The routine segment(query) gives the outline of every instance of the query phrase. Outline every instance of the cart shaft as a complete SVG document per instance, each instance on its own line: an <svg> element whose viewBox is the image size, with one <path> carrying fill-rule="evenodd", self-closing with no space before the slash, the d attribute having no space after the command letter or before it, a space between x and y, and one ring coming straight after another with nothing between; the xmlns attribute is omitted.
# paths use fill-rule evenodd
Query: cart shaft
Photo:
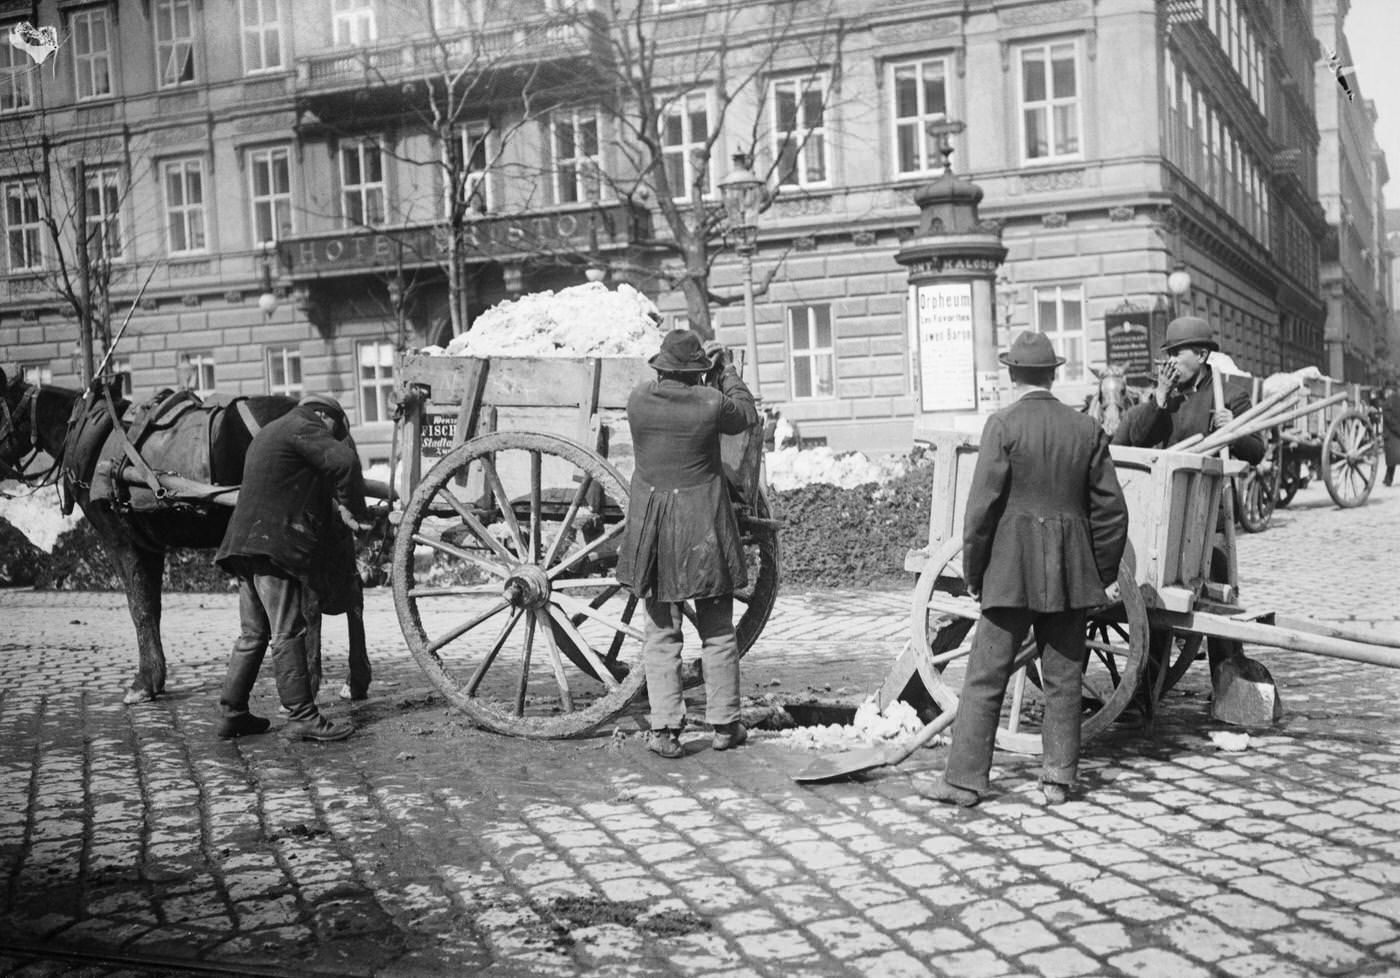
<svg viewBox="0 0 1400 978"><path fill-rule="evenodd" d="M1400 635L1392 633L1371 633L1303 619L1283 617L1270 613L1246 617L1205 612L1171 612L1160 609L1149 609L1149 619L1153 628L1170 628L1176 631L1320 655L1400 669Z"/></svg>

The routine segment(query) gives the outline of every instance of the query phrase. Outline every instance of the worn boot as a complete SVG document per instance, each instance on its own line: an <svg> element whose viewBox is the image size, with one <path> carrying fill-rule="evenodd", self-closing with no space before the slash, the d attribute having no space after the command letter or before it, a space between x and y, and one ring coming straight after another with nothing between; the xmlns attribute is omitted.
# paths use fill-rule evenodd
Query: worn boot
<svg viewBox="0 0 1400 978"><path fill-rule="evenodd" d="M290 738L325 742L343 740L354 732L353 724L343 721L335 722L327 720L320 712L315 703L307 670L305 644L301 637L287 641L273 651L273 662L276 675L279 697L289 713L289 720L283 729L284 735Z"/></svg>
<svg viewBox="0 0 1400 978"><path fill-rule="evenodd" d="M255 639L241 636L232 650L220 696L221 718L215 732L219 738L226 739L265 733L270 728L270 720L250 714L249 697L265 653L265 647Z"/></svg>
<svg viewBox="0 0 1400 978"><path fill-rule="evenodd" d="M714 726L712 744L715 751L723 751L741 746L747 742L748 734L746 726L738 720L724 724L718 724Z"/></svg>

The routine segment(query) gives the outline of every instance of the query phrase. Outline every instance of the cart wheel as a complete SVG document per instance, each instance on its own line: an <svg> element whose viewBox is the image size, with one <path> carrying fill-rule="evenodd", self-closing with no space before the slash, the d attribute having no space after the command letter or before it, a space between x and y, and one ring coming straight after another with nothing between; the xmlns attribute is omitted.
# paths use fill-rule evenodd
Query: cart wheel
<svg viewBox="0 0 1400 978"><path fill-rule="evenodd" d="M507 431L477 437L440 460L412 493L395 534L394 593L400 624L413 656L438 691L481 726L501 733L536 738L581 736L623 713L638 696L645 683L640 661L643 616L637 599L617 582L614 573L627 502L627 485L621 475L599 455L563 438L547 434Z"/></svg>
<svg viewBox="0 0 1400 978"><path fill-rule="evenodd" d="M1350 509L1365 503L1375 483L1379 467L1379 446L1374 429L1365 413L1352 409L1336 417L1328 428L1322 451L1322 476L1329 493L1337 506Z"/></svg>
<svg viewBox="0 0 1400 978"><path fill-rule="evenodd" d="M1294 451L1286 446L1282 446L1278 468L1277 491L1277 508L1286 508L1294 498L1301 487L1302 481L1301 467Z"/></svg>
<svg viewBox="0 0 1400 978"><path fill-rule="evenodd" d="M1277 444L1271 440L1266 454L1259 466L1252 466L1235 482L1236 500L1235 510L1241 527L1247 532L1254 533L1261 532L1268 527L1279 499L1279 471Z"/></svg>
<svg viewBox="0 0 1400 978"><path fill-rule="evenodd" d="M1167 629L1154 629L1150 636L1150 660L1146 672L1145 686L1156 686L1155 695L1159 698L1177 685L1198 657L1204 640L1201 635L1190 633L1179 634ZM1159 672L1165 668L1164 676Z"/></svg>
<svg viewBox="0 0 1400 978"><path fill-rule="evenodd" d="M777 597L780 572L780 554L777 528L753 524L740 517L739 523L748 568L748 586L734 592L735 603L743 609L735 627L741 657L752 646L768 621ZM754 515L762 520L772 519L772 511L766 492L760 491L754 509Z"/></svg>
<svg viewBox="0 0 1400 978"><path fill-rule="evenodd" d="M1141 679L1147 657L1149 627L1145 601L1135 578L1135 559L1130 547L1120 566L1118 583L1124 600L1090 612L1086 628L1088 651L1082 684L1082 742L1087 742L1105 730L1130 703ZM920 662L919 673L935 702L944 710L954 707L965 676L965 660L972 647L966 638L979 612L968 597L955 542L930 559L916 581L911 610L911 639L915 648L928 650L927 658ZM1017 659L1008 686L996 739L998 748L1025 754L1042 753L1041 730L1044 706L1034 644L1029 638Z"/></svg>

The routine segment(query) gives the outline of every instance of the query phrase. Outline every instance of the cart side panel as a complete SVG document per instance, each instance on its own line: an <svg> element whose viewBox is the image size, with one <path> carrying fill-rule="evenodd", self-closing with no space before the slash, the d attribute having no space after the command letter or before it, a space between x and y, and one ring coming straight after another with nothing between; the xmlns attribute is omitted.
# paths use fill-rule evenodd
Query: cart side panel
<svg viewBox="0 0 1400 978"><path fill-rule="evenodd" d="M932 432L929 439L932 450L932 463L931 506L928 547L930 553L937 551L948 540L961 539L967 503L975 467L978 445L962 432Z"/></svg>

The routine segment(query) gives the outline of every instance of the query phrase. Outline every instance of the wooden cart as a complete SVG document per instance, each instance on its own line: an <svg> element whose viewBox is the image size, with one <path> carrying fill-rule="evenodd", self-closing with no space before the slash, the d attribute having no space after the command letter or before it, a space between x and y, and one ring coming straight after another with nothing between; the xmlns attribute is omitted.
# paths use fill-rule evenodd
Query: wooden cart
<svg viewBox="0 0 1400 978"><path fill-rule="evenodd" d="M1178 681L1196 658L1204 637L1216 637L1327 655L1400 668L1400 635L1387 638L1265 612L1251 612L1238 605L1233 526L1220 537L1229 567L1226 583L1209 580L1216 524L1226 480L1238 474L1243 465L1200 454L1114 446L1111 450L1130 513L1129 540L1117 579L1121 600L1090 612L1087 623L1089 653L1083 677L1083 736L1086 741L1101 733L1133 704L1150 723L1160 696ZM928 546L909 552L904 567L917 574L910 608L908 645L875 694L880 708L909 693L912 682L921 685L941 711L955 709L971 644L967 638L980 612L977 603L967 594L960 563L962 525L978 446L962 434L946 434L933 439L933 495ZM996 744L1004 750L1040 753L1043 710L1033 644L1028 643L1017 663L1006 698Z"/></svg>
<svg viewBox="0 0 1400 978"><path fill-rule="evenodd" d="M437 690L478 725L510 735L545 738L581 736L618 717L644 697L640 660L643 618L639 601L613 576L626 515L632 450L624 413L630 391L652 372L641 358L487 358L407 355L399 366L400 418L395 454L404 506L394 514L393 588L398 617L410 650ZM751 647L770 615L778 589L778 537L761 484L762 429L725 439L723 451L749 566L749 586L734 596L742 611L737 627L741 654ZM686 682L701 680L693 664Z"/></svg>
<svg viewBox="0 0 1400 978"><path fill-rule="evenodd" d="M1287 426L1279 429L1271 442L1277 475L1278 506L1287 506L1311 476L1320 475L1334 503L1343 508L1360 506L1366 502L1376 482L1384 442L1369 409L1365 388L1357 384L1346 384L1327 378L1304 380L1303 405L1312 409Z"/></svg>

